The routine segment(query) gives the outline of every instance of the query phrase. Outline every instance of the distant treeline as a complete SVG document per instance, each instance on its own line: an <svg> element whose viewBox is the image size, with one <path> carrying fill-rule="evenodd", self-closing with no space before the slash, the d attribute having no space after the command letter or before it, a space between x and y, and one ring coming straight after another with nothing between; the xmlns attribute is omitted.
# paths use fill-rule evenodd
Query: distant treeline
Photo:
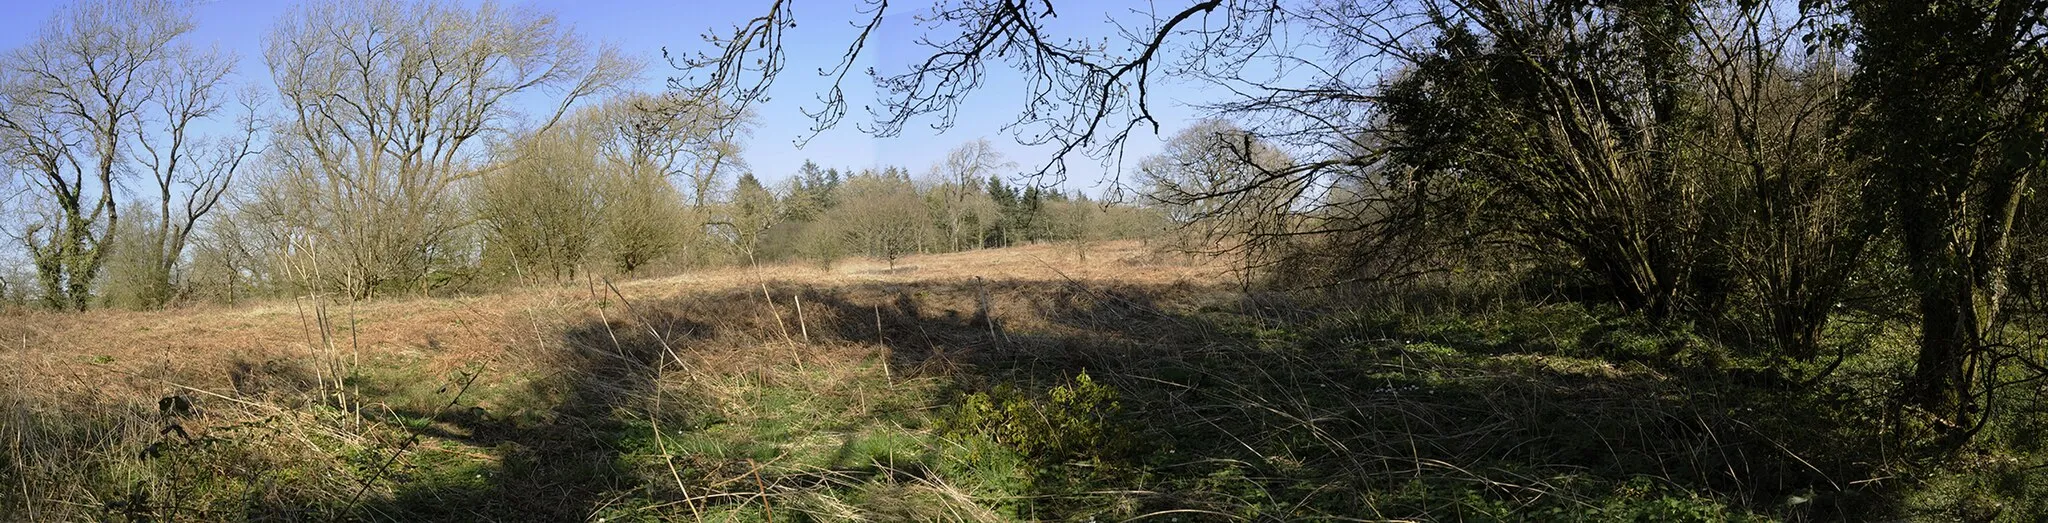
<svg viewBox="0 0 2048 523"><path fill-rule="evenodd" d="M903 167L833 170L808 163L784 184L767 187L743 161L742 141L752 116L712 98L622 91L641 67L609 47L588 42L546 13L491 4L461 8L432 2L311 2L278 21L266 38L267 85L239 87L232 54L191 44L192 14L185 3L148 0L88 0L66 7L25 45L0 55L0 143L8 188L20 194L4 201L4 228L20 256L0 270L0 300L70 311L103 306L138 308L320 292L357 298L752 262L868 256L882 258L1056 240L1082 242L1156 234L1167 225L1161 212L1095 200L1029 183L985 141L972 142L920 177Z"/></svg>

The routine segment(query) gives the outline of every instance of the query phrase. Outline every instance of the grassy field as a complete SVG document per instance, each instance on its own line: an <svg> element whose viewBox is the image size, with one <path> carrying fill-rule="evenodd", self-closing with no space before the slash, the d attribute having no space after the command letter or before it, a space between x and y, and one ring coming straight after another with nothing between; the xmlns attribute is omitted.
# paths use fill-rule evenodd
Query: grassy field
<svg viewBox="0 0 2048 523"><path fill-rule="evenodd" d="M169 312L14 313L0 318L0 481L0 513L14 520L271 520L506 521L1513 520L1686 521L2008 517L2041 513L2027 460L1994 452L1935 468L1901 457L1871 413L1906 361L1879 332L1822 387L1799 387L1682 333L1640 333L1574 305L1418 297L1389 300L1244 292L1222 263L1189 261L1125 242L1092 248L1037 246L876 262L738 269L608 284L598 281L488 295L343 303L309 299Z"/></svg>

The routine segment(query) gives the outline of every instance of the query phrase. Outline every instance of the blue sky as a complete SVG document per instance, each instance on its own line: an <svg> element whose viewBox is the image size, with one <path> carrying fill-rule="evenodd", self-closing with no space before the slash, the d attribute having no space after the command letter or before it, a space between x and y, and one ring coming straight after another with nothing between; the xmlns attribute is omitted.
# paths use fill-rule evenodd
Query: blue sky
<svg viewBox="0 0 2048 523"><path fill-rule="evenodd" d="M786 178L807 158L829 167L906 166L919 175L959 143L986 136L1022 167L1046 162L1050 148L1024 148L999 129L1016 116L1024 101L1014 71L992 67L986 88L970 97L956 126L941 134L930 128L933 119L911 124L898 138L878 139L859 132L853 124L869 120L862 107L873 101L871 82L861 72L871 66L886 73L924 56L914 42L917 32L909 16L929 5L924 2L898 2L846 84L850 109L847 119L799 149L794 142L807 134L812 123L799 109L820 106L815 97L830 85L815 72L835 65L853 35L859 1L838 0L797 3L798 26L785 44L790 63L771 93L772 99L759 107L761 126L746 145L746 157L759 178L772 183ZM675 71L661 61L661 48L684 51L700 49L706 30L729 31L732 24L765 13L766 1L530 0L503 3L551 12L592 41L608 42L648 65L636 89L657 92ZM276 20L290 11L294 3L256 0L216 0L196 6L197 28L187 41L197 45L217 45L240 55L237 81L268 86L268 73L261 59L262 41ZM1146 3L1125 1L1062 4L1056 29L1070 31L1074 37L1115 35L1104 21L1109 15L1132 20L1135 12L1150 9ZM0 1L0 49L21 46L64 2ZM1170 136L1196 115L1186 104L1203 100L1199 87L1164 81L1153 88L1153 103L1165 136ZM1093 160L1077 156L1068 161L1073 171L1065 188L1099 194L1106 188L1099 182L1111 174ZM1144 130L1133 136L1124 164L1128 173L1142 157L1157 151L1161 139Z"/></svg>

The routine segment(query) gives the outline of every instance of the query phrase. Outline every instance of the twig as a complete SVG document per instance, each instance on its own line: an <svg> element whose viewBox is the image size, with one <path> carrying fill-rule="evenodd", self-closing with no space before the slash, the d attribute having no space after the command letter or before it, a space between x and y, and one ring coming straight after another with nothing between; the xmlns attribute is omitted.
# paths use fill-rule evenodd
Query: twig
<svg viewBox="0 0 2048 523"><path fill-rule="evenodd" d="M807 324L801 302L801 293L792 295L799 321L800 328L804 342L807 346L811 343L811 339L808 334Z"/></svg>
<svg viewBox="0 0 2048 523"><path fill-rule="evenodd" d="M342 382L345 390L353 381L354 389L347 391L354 405L344 405L344 408L357 415L354 419L361 420L360 414L362 397L360 389L360 380L354 379L361 368L359 335L360 325L357 318L357 301L352 295L349 299L349 320L351 352L351 359L349 372L351 380Z"/></svg>
<svg viewBox="0 0 2048 523"><path fill-rule="evenodd" d="M33 521L37 513L29 483L29 476L26 472L27 468L27 455L23 450L23 442L26 436L25 432L27 423L23 423L10 431L14 434L11 443L13 456L18 458L9 460L16 470L15 475L20 480L27 517ZM17 374L10 381L16 390L15 397L21 397L20 390L23 386L24 380ZM9 413L9 417L32 415L32 413L23 413L20 406L14 405L15 411ZM23 352L26 353L26 334L21 339Z"/></svg>
<svg viewBox="0 0 2048 523"><path fill-rule="evenodd" d="M1841 485L1825 472L1788 448L1775 439L1768 436L1762 431L1742 420L1736 419L1730 420L1749 429L1761 439L1822 477L1826 480L1838 491L1842 490Z"/></svg>
<svg viewBox="0 0 2048 523"><path fill-rule="evenodd" d="M992 300L988 291L985 279L977 275L974 279L977 288L976 305L976 315L984 324L987 328L991 344L999 348L1002 346L1002 339L997 335L996 322L993 313Z"/></svg>
<svg viewBox="0 0 2048 523"><path fill-rule="evenodd" d="M876 323L877 335L877 341L882 349L882 356L881 361L885 376L885 381L893 383L891 355L892 351L885 338L880 315L879 314L879 305L874 305L874 315Z"/></svg>
<svg viewBox="0 0 2048 523"><path fill-rule="evenodd" d="M1153 512L1137 516L1123 521L1127 523L1151 518L1157 516L1173 514L1202 514L1214 516L1219 516L1235 520L1244 520L1245 518L1233 514L1199 509L1172 509Z"/></svg>
<svg viewBox="0 0 2048 523"><path fill-rule="evenodd" d="M316 376L316 383L319 388L322 402L325 402L325 392L327 388L327 379L324 361L321 357L318 347L312 343L311 327L306 315L305 307L299 296L294 296L294 304L301 322L302 330L302 335L307 341L308 349L315 356L316 362L314 368Z"/></svg>
<svg viewBox="0 0 2048 523"><path fill-rule="evenodd" d="M772 507L767 489L760 473L760 467L755 467L753 473L760 491L766 523L774 523ZM752 461L750 458L750 465Z"/></svg>

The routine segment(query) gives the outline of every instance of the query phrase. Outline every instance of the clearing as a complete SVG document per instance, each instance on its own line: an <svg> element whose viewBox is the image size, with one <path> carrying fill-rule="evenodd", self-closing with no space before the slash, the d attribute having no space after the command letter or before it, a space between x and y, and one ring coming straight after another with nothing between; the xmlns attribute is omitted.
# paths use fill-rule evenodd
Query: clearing
<svg viewBox="0 0 2048 523"><path fill-rule="evenodd" d="M355 304L310 299L160 312L16 313L0 318L0 374L6 377L0 512L31 520L387 520L984 521L1089 519L1266 520L1504 519L1707 520L1833 517L1884 509L1884 495L1840 432L1861 428L1813 417L1816 405L1768 393L1780 384L1697 376L1585 353L1586 344L1614 337L1576 305L1496 306L1491 314L1447 313L1448 307L1373 308L1339 298L1244 292L1224 264L1161 254L1136 242L1091 247L1045 245L906 258L893 270L877 262L729 269L606 285L600 280L464 297L387 299Z"/></svg>

